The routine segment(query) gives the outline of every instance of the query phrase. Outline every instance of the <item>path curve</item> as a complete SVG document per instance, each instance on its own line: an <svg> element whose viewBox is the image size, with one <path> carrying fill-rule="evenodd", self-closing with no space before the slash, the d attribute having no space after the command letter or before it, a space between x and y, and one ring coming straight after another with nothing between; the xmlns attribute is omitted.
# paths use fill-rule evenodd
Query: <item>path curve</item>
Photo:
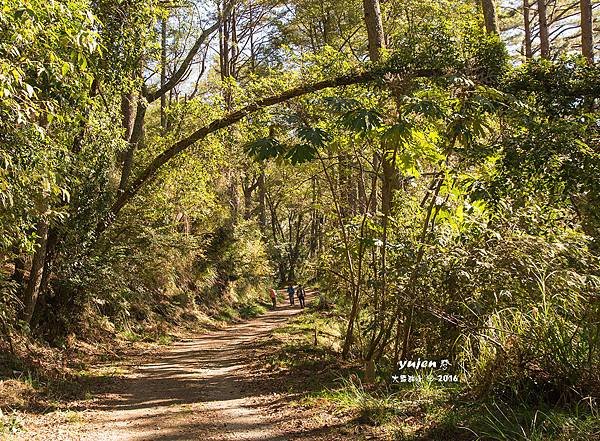
<svg viewBox="0 0 600 441"><path fill-rule="evenodd" d="M194 440L211 441L235 440L240 441L265 440L275 441L288 439L277 419L265 413L259 403L269 391L256 391L252 383L252 377L247 370L254 353L252 345L286 323L289 318L301 312L298 306L278 306L277 310L270 311L257 318L175 344L165 352L157 354L153 362L137 367L132 374L125 378L123 391L99 401L88 415L83 434L78 438L83 441L143 441L147 440L162 441Z"/></svg>

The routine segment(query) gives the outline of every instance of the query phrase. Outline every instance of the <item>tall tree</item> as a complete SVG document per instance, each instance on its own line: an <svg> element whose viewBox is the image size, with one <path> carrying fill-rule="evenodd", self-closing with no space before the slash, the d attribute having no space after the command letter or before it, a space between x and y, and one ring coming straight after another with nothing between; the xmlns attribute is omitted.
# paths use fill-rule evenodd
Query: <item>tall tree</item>
<svg viewBox="0 0 600 441"><path fill-rule="evenodd" d="M592 4L591 0L580 0L581 26L581 37L582 55L587 59L590 64L594 62L594 52L593 45L594 47L593 34L593 25Z"/></svg>
<svg viewBox="0 0 600 441"><path fill-rule="evenodd" d="M363 0L364 13L368 36L369 48L369 53L371 61L375 62L379 61L381 49L385 47L385 39L383 27L379 0Z"/></svg>
<svg viewBox="0 0 600 441"><path fill-rule="evenodd" d="M481 4L483 12L486 31L491 34L499 34L499 30L497 10L496 4L495 0L481 0Z"/></svg>
<svg viewBox="0 0 600 441"><path fill-rule="evenodd" d="M161 21L161 48L160 71L160 86L162 90L164 88L167 80L166 76L167 54L167 24L168 18L164 16ZM161 95L160 102L160 115L161 127L164 131L167 127L166 115L167 97L166 93Z"/></svg>
<svg viewBox="0 0 600 441"><path fill-rule="evenodd" d="M531 7L530 0L523 0L523 10L524 32L524 54L527 59L531 59L533 55L532 46L531 18Z"/></svg>
<svg viewBox="0 0 600 441"><path fill-rule="evenodd" d="M540 47L540 53L542 58L548 59L550 55L550 46L549 29L547 13L547 7L546 0L537 0L538 13L539 25Z"/></svg>

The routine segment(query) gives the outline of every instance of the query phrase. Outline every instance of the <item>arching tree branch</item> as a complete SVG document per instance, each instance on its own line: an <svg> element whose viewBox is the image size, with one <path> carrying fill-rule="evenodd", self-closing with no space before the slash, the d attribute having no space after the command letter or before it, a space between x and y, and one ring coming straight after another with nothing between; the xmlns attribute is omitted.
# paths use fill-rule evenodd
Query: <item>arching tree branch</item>
<svg viewBox="0 0 600 441"><path fill-rule="evenodd" d="M381 72L364 71L293 88L279 94L261 99L212 122L205 126L200 128L188 136L175 143L153 159L149 165L142 171L126 190L121 193L111 208L107 217L98 225L97 232L101 232L107 228L124 206L128 204L141 188L153 179L161 168L174 157L178 155L197 142L203 139L210 134L236 123L245 117L262 109L311 93L325 89L369 82L381 77ZM442 76L441 72L437 70L419 70L411 73L410 77L425 77Z"/></svg>

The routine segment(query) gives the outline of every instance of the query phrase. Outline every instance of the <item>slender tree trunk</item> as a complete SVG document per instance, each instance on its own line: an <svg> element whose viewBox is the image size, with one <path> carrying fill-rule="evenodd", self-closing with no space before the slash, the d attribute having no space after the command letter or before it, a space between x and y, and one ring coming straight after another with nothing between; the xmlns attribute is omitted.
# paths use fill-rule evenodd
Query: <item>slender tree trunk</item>
<svg viewBox="0 0 600 441"><path fill-rule="evenodd" d="M411 352L410 343L410 339L412 332L415 308L416 292L416 285L419 274L420 265L425 253L425 244L427 237L427 233L434 210L436 207L436 201L444 181L443 177L438 177L435 185L435 189L428 207L420 238L420 244L417 253L414 266L409 279L408 285L408 289L412 292L409 312L404 324L404 332L402 350L402 357L407 358Z"/></svg>
<svg viewBox="0 0 600 441"><path fill-rule="evenodd" d="M358 305L362 288L363 280L362 270L363 266L365 250L363 240L359 244L358 255L356 297L354 302ZM370 384L374 382L375 378L375 363L372 354L371 348L369 348L365 362L365 383ZM362 220L359 233L359 237L364 237L366 223L368 216L371 199L376 198L376 187L373 188L368 200L362 206ZM364 170L359 157L357 163L359 167L359 179L363 188L365 187L364 178ZM377 297L378 291L376 287L375 292L375 310L379 312ZM384 248L386 245L387 231L384 227ZM377 273L376 266L374 263L373 272ZM373 171L378 174L378 168ZM377 316L376 321L382 318ZM375 252L373 256L375 260ZM374 339L370 342L373 343Z"/></svg>
<svg viewBox="0 0 600 441"><path fill-rule="evenodd" d="M486 32L490 34L499 34L499 29L497 11L495 0L481 0L481 2L484 18Z"/></svg>
<svg viewBox="0 0 600 441"><path fill-rule="evenodd" d="M129 92L126 94L124 93L121 98L121 104L122 124L124 131L123 139L129 142L131 138L134 126L136 113L134 109L135 109L135 98L133 92Z"/></svg>
<svg viewBox="0 0 600 441"><path fill-rule="evenodd" d="M246 188L243 189L244 199L244 219L248 221L251 217L252 213L251 207L252 203L252 193L251 189L250 191Z"/></svg>
<svg viewBox="0 0 600 441"><path fill-rule="evenodd" d="M530 12L531 12L530 0L524 0L523 5L524 30L525 33L524 38L524 52L526 59L531 59L533 55L532 47L531 24Z"/></svg>
<svg viewBox="0 0 600 441"><path fill-rule="evenodd" d="M359 301L358 303L357 280L355 271L353 258L350 249L350 240L348 231L347 231L334 182L321 155L317 153L320 162L331 192L337 219L344 246L345 255L350 277L350 296L353 302L347 327L342 352L343 359L348 357L353 339L354 323L358 314Z"/></svg>
<svg viewBox="0 0 600 441"><path fill-rule="evenodd" d="M383 165L383 178L381 195L382 199L382 213L385 215L389 215L392 208L392 203L393 191L396 187L396 177L395 156L395 152L388 157L384 158L382 165ZM385 151L387 154L393 153Z"/></svg>
<svg viewBox="0 0 600 441"><path fill-rule="evenodd" d="M258 198L258 217L260 226L264 230L266 226L266 211L265 207L266 189L266 178L264 169L262 169L258 179L258 189L259 193Z"/></svg>
<svg viewBox="0 0 600 441"><path fill-rule="evenodd" d="M55 259L56 255L56 249L59 243L59 236L58 232L56 228L50 228L48 232L46 247L46 253L42 277L40 285L40 293L43 295L47 290L52 272Z"/></svg>
<svg viewBox="0 0 600 441"><path fill-rule="evenodd" d="M381 55L380 54L381 49L385 47L385 39L381 15L380 5L379 0L363 0L364 16L367 29L369 48L369 53L371 61L375 62L379 61Z"/></svg>
<svg viewBox="0 0 600 441"><path fill-rule="evenodd" d="M589 64L593 64L594 58L593 24L592 5L591 0L580 0L581 18L581 32L582 54L585 57Z"/></svg>
<svg viewBox="0 0 600 441"><path fill-rule="evenodd" d="M23 287L25 279L26 262L22 255L18 246L14 246L13 251L15 256L13 260L14 265L14 269L10 279L18 285L19 289Z"/></svg>
<svg viewBox="0 0 600 441"><path fill-rule="evenodd" d="M370 61L375 62L379 61L381 49L385 47L385 38L382 21L379 0L363 0L364 13L368 36ZM391 196L385 194L385 184L391 182L391 178L393 174L394 165L389 162L384 149L384 153L382 158L384 187L382 190L382 205L384 216L384 230L386 229L387 223L387 219L391 205ZM372 356L367 355L365 362L365 382L370 383L374 381L375 368ZM374 191L375 191L378 185L376 173L371 183ZM378 170L378 157L376 153L373 156L374 169ZM372 201L376 212L377 202L376 193L375 192ZM357 304L359 300L357 297ZM389 190L391 192L391 186Z"/></svg>
<svg viewBox="0 0 600 441"><path fill-rule="evenodd" d="M237 63L239 55L239 46L237 32L237 23L236 12L235 7L231 13L231 50L230 65L231 65L229 70L232 77L237 79L238 75L237 68Z"/></svg>
<svg viewBox="0 0 600 441"><path fill-rule="evenodd" d="M540 45L540 49L541 57L547 59L550 57L550 49L549 30L547 16L547 7L546 0L537 0L538 12L539 23Z"/></svg>
<svg viewBox="0 0 600 441"><path fill-rule="evenodd" d="M371 178L371 190L373 193L373 197L370 203L370 211L373 215L377 212L379 200L378 191L379 175L374 171L379 169L380 161L377 152L374 152L372 157L373 167L374 172Z"/></svg>
<svg viewBox="0 0 600 441"><path fill-rule="evenodd" d="M48 307L47 304L49 291L50 279L54 269L54 265L57 255L57 249L60 238L59 231L55 228L49 228L47 236L45 253L42 274L40 284L38 290L38 296L34 313L30 321L30 326L32 329L37 327L44 316L44 314Z"/></svg>
<svg viewBox="0 0 600 441"><path fill-rule="evenodd" d="M135 116L135 120L130 136L128 149L123 154L121 175L119 185L119 191L120 193L124 192L128 185L133 165L135 151L142 139L144 130L144 123L146 111L145 104L139 99Z"/></svg>
<svg viewBox="0 0 600 441"><path fill-rule="evenodd" d="M251 218L252 214L252 195L256 189L260 187L260 174L259 177L254 180L254 182L250 182L247 177L243 179L242 186L243 193L244 199L244 219L247 220Z"/></svg>
<svg viewBox="0 0 600 441"><path fill-rule="evenodd" d="M46 254L46 247L48 235L49 224L45 214L42 214L37 224L36 232L38 236L36 240L36 250L33 257L31 266L29 279L27 284L23 293L23 301L24 305L23 318L25 322L30 323L34 313L38 298L41 284Z"/></svg>
<svg viewBox="0 0 600 441"><path fill-rule="evenodd" d="M249 30L250 52L250 71L254 73L256 66L256 59L255 36L255 32L254 11L253 4L252 0L248 0L249 22Z"/></svg>
<svg viewBox="0 0 600 441"><path fill-rule="evenodd" d="M362 167L361 167L358 178L358 190L357 188L358 196L358 209L363 213L369 209L368 205L367 190L365 182L365 173ZM358 162L360 163L360 158Z"/></svg>
<svg viewBox="0 0 600 441"><path fill-rule="evenodd" d="M167 46L167 18L163 18L161 21L161 63L160 84L162 90L165 87L166 83ZM166 131L167 125L166 111L167 103L167 98L166 94L162 94L160 98L160 114L161 128Z"/></svg>
<svg viewBox="0 0 600 441"><path fill-rule="evenodd" d="M316 207L317 205L317 189L316 178L314 175L311 179L311 221L309 245L309 257L314 257L317 247L318 240L317 236L318 232L318 211Z"/></svg>

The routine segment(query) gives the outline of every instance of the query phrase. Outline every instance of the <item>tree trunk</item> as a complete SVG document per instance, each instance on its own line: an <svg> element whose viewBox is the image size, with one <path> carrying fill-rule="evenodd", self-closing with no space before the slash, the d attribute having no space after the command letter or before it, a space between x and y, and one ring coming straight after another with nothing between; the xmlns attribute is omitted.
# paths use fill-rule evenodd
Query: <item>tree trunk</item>
<svg viewBox="0 0 600 441"><path fill-rule="evenodd" d="M382 213L387 216L391 213L393 192L396 187L396 180L395 154L391 154L392 157L385 157L382 163L383 169L383 178L381 194L382 200ZM386 154L391 153L396 153L394 152L386 152Z"/></svg>
<svg viewBox="0 0 600 441"><path fill-rule="evenodd" d="M542 58L548 59L550 55L550 49L549 30L547 18L547 7L546 0L537 0L538 12L539 23L540 45L540 52Z"/></svg>
<svg viewBox="0 0 600 441"><path fill-rule="evenodd" d="M25 322L30 323L37 303L41 284L46 254L46 247L48 236L49 222L43 213L36 227L37 236L36 243L36 250L33 256L29 279L26 287L23 293L23 301L24 305L23 318Z"/></svg>
<svg viewBox="0 0 600 441"><path fill-rule="evenodd" d="M161 89L165 88L166 82L166 75L167 53L167 18L163 18L161 21L161 62L160 85ZM166 94L162 94L160 98L160 114L161 128L165 131L167 127L166 110L167 102L167 98Z"/></svg>
<svg viewBox="0 0 600 441"><path fill-rule="evenodd" d="M593 25L592 4L591 0L580 0L581 18L581 32L582 54L585 57L589 64L593 64L594 60L594 56Z"/></svg>
<svg viewBox="0 0 600 441"><path fill-rule="evenodd" d="M532 48L531 25L531 20L530 16L531 8L529 1L531 0L524 0L523 5L524 30L525 31L524 40L524 54L527 59L531 59L533 55Z"/></svg>
<svg viewBox="0 0 600 441"><path fill-rule="evenodd" d="M13 246L13 252L15 256L13 261L14 265L14 269L12 274L10 280L14 282L18 285L18 289L22 289L25 279L25 272L26 262L22 255L18 246Z"/></svg>
<svg viewBox="0 0 600 441"><path fill-rule="evenodd" d="M237 23L236 12L235 7L231 13L231 48L230 67L229 69L231 77L237 79L238 75L237 68L237 64L239 56L239 48L237 32Z"/></svg>
<svg viewBox="0 0 600 441"><path fill-rule="evenodd" d="M355 295L357 294L353 293L352 298L353 301L346 329L342 351L342 358L347 359L350 352L353 341L354 329L354 324L358 315L359 303L356 299Z"/></svg>
<svg viewBox="0 0 600 441"><path fill-rule="evenodd" d="M126 94L122 94L121 99L121 104L122 124L124 131L123 139L129 142L131 138L134 126L136 112L134 110L135 102L135 98L133 92L130 92Z"/></svg>
<svg viewBox="0 0 600 441"><path fill-rule="evenodd" d="M119 184L119 191L120 193L124 192L127 187L133 166L133 162L135 151L143 136L145 115L146 113L146 108L142 100L138 100L137 109L135 115L135 121L131 130L131 136L130 136L128 149L123 154L121 176Z"/></svg>
<svg viewBox="0 0 600 441"><path fill-rule="evenodd" d="M371 178L371 191L373 195L371 199L370 205L369 209L372 214L376 214L378 207L378 202L379 198L378 193L378 184L379 178L377 170L379 170L380 165L379 156L375 151L372 158L373 166L373 174Z"/></svg>
<svg viewBox="0 0 600 441"><path fill-rule="evenodd" d="M365 17L365 23L369 40L369 57L375 64L381 57L381 51L385 46L385 37L383 31L383 23L381 20L381 9L379 4L379 0L363 0L363 4ZM354 323L358 314L360 303L360 292L353 283L352 296L352 306L348 320L348 324L342 352L342 356L346 358L350 352L354 330ZM372 182L374 191L377 187L377 177L375 176ZM378 155L374 155L373 162L375 163ZM374 203L377 208L377 199L375 196ZM384 154L383 160L385 165L386 159ZM358 273L358 281L362 275ZM370 360L366 360L367 366Z"/></svg>
<svg viewBox="0 0 600 441"><path fill-rule="evenodd" d="M244 219L249 220L252 216L252 195L259 186L260 182L260 175L254 182L250 182L247 177L243 179L242 184L242 188L244 199Z"/></svg>
<svg viewBox="0 0 600 441"><path fill-rule="evenodd" d="M266 180L265 173L264 169L262 169L258 179L258 192L259 190L258 199L258 219L262 230L266 229L266 210L265 206L266 192Z"/></svg>
<svg viewBox="0 0 600 441"><path fill-rule="evenodd" d="M499 29L497 11L495 0L481 0L481 2L484 18L486 32L490 34L499 34Z"/></svg>
<svg viewBox="0 0 600 441"><path fill-rule="evenodd" d="M364 13L365 23L367 28L370 60L376 63L380 58L380 50L385 47L385 39L382 22L380 6L379 0L363 0Z"/></svg>
<svg viewBox="0 0 600 441"><path fill-rule="evenodd" d="M43 295L46 291L48 287L53 268L53 264L56 256L56 249L58 245L59 241L59 236L58 232L56 228L51 228L48 232L47 238L46 249L46 253L42 277L40 285L40 293Z"/></svg>

